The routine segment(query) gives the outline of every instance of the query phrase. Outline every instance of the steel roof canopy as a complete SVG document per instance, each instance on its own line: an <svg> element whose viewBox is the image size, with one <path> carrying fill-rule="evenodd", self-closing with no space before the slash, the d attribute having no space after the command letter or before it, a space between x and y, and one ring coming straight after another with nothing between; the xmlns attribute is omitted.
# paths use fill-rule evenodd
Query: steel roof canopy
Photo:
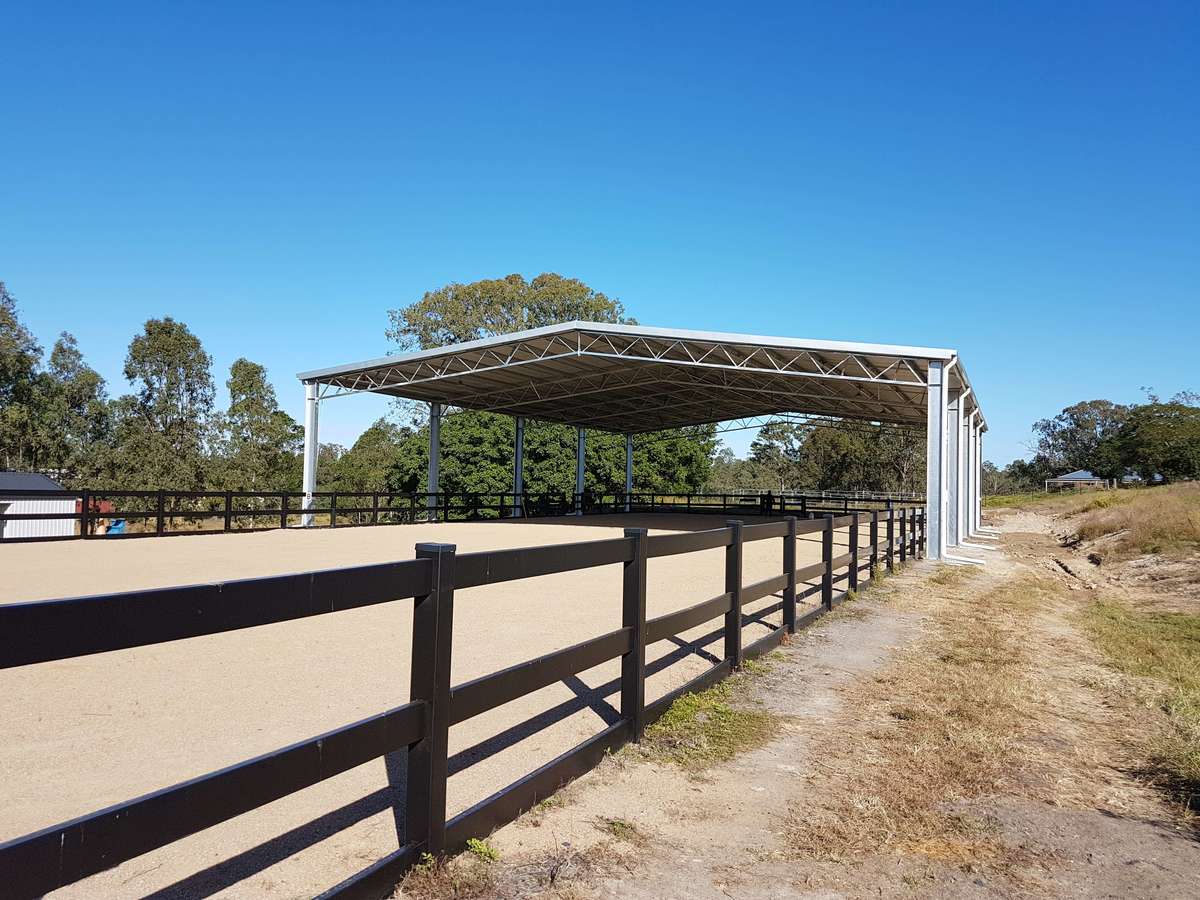
<svg viewBox="0 0 1200 900"><path fill-rule="evenodd" d="M747 335L576 321L506 335L299 373L302 382L320 384L323 397L368 391L411 399L618 432L636 433L787 412L913 425L926 424L929 362L940 361L948 368L951 390L964 393L968 410L980 409L955 350Z"/></svg>

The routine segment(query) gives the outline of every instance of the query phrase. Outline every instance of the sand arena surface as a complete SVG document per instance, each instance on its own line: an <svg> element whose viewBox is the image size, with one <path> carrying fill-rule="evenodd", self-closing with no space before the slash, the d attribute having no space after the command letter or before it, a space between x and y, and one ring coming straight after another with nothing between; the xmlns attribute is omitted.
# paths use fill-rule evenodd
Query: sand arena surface
<svg viewBox="0 0 1200 900"><path fill-rule="evenodd" d="M0 671L0 841L9 839L261 754L408 701L411 599L224 634ZM0 586L0 603L235 579L410 558L418 541L452 542L463 552L619 537L623 527L649 527L652 534L720 527L721 517L660 515L420 525L15 545L0 548L6 578ZM229 896L308 896L332 885L398 847L397 822L403 822L404 752L368 764L62 890L53 897L184 897L223 891ZM621 627L621 565L614 565L458 591L455 598L452 681L455 685ZM460 812L617 720L619 660L614 660L451 728L449 814ZM648 616L653 617L700 602L724 591L724 549L649 560ZM648 647L647 702L706 670L723 652L719 635L700 648L688 643L722 626L719 617L676 640L663 640ZM744 585L782 572L782 539L745 544ZM798 567L820 560L820 544L807 534L798 542ZM768 633L764 624L749 623L743 631L746 644ZM748 614L778 601L769 596L745 608Z"/></svg>

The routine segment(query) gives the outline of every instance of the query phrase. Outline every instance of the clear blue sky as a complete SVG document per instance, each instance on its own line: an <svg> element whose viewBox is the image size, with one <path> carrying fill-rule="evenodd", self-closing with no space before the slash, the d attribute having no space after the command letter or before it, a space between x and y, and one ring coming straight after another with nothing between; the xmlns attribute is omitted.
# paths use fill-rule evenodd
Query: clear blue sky
<svg viewBox="0 0 1200 900"><path fill-rule="evenodd" d="M296 371L386 353L385 312L449 281L557 270L618 298L645 324L954 347L962 353L992 426L986 456L1002 464L1023 453L1031 422L1080 399L1138 400L1142 384L1166 394L1200 385L1194 365L1200 322L1200 5L1189 3L938 4L749 6L574 4L210 4L5 4L0 92L0 272L44 345L68 329L117 394L126 344L145 318L170 314L188 323L214 356L219 381L238 355L267 364L284 404L299 417L303 401ZM321 437L348 444L387 404L363 396L324 404Z"/></svg>

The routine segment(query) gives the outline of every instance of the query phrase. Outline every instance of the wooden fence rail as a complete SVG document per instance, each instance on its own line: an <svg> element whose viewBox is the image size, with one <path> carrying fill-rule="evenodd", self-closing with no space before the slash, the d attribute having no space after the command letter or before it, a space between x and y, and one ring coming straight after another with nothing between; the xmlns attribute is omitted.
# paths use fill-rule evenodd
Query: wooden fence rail
<svg viewBox="0 0 1200 900"><path fill-rule="evenodd" d="M483 519L622 513L683 513L734 516L794 516L808 518L830 512L845 514L909 506L881 494L874 498L792 494L634 494L316 492L307 506L305 494L294 492L123 490L86 489L77 491L6 491L5 498L74 500L76 512L0 513L0 536L7 521L74 521L74 531L69 535L7 538L5 542L89 539L100 537L106 524L121 519L128 524L123 532L102 534L107 538L130 538L261 531L304 524L317 528L402 524L430 521L473 521Z"/></svg>
<svg viewBox="0 0 1200 900"><path fill-rule="evenodd" d="M451 852L505 824L599 762L606 752L634 740L681 695L708 687L829 611L885 564L923 553L923 509L900 508L746 526L738 520L709 531L649 537L645 529L629 529L618 539L458 555L453 544L418 544L414 560L204 585L0 606L0 668L9 668L190 638L411 598L413 609L410 698L393 709L246 761L0 844L0 869L6 897L33 899L405 747L408 753L405 845L321 895L328 897L379 897L387 894L419 854ZM623 566L621 628L456 686L451 684L454 593L458 589L614 564ZM449 727L604 662L621 658L619 721L456 816L446 817ZM648 559L724 547L725 591L717 596L651 619L645 615ZM724 638L724 658L688 683L647 704L645 697L646 646L720 618L723 625L706 639ZM746 542L781 540L782 573L744 585L741 553ZM782 624L749 645L742 646L743 606L775 594L781 599L754 617L781 612ZM796 569L798 541L820 541L822 562ZM818 594L820 604L797 616L797 602ZM863 545L858 531L869 522L869 538Z"/></svg>

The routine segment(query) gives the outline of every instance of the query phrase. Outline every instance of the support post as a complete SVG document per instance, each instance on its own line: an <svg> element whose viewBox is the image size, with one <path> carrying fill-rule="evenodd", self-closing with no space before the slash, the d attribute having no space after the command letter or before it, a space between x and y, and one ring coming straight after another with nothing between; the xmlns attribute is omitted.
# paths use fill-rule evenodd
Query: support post
<svg viewBox="0 0 1200 900"><path fill-rule="evenodd" d="M886 568L890 575L894 570L895 543L894 538L895 510L889 505L887 510L886 533L887 542L886 555Z"/></svg>
<svg viewBox="0 0 1200 900"><path fill-rule="evenodd" d="M624 564L623 577L623 627L631 629L632 648L622 656L621 685L621 717L631 722L631 733L633 741L640 741L645 727L645 699L646 595L648 548L648 529L629 528L624 530L624 536L634 541L632 559Z"/></svg>
<svg viewBox="0 0 1200 900"><path fill-rule="evenodd" d="M432 567L431 593L414 599L410 687L410 701L424 703L427 707L427 730L424 737L410 748L407 774L406 835L408 841L422 843L426 852L437 856L445 850L446 788L448 776L448 735L450 719L450 684L452 641L455 545L424 543L416 545L416 558L429 560Z"/></svg>
<svg viewBox="0 0 1200 900"><path fill-rule="evenodd" d="M878 573L879 553L878 547L879 541L879 510L872 510L871 517L869 535L870 545L869 568L870 579L875 579Z"/></svg>
<svg viewBox="0 0 1200 900"><path fill-rule="evenodd" d="M928 523L928 558L938 560L942 558L946 545L946 527L945 514L947 494L946 409L948 397L948 381L946 377L944 361L933 360L929 362L927 393L927 463L926 516Z"/></svg>
<svg viewBox="0 0 1200 900"><path fill-rule="evenodd" d="M978 434L978 454L979 476L979 489L977 501L976 516L977 527L982 529L982 503L983 495L982 486L983 472L982 468L983 458L983 438L984 430L981 424Z"/></svg>
<svg viewBox="0 0 1200 900"><path fill-rule="evenodd" d="M631 497L633 485L633 442L632 435L627 433L625 436L625 498L624 511L629 514L631 506ZM690 505L690 494L688 501Z"/></svg>
<svg viewBox="0 0 1200 900"><path fill-rule="evenodd" d="M514 503L512 513L513 518L525 517L523 500L524 488L523 473L525 418L519 415L515 420L514 464L513 481Z"/></svg>
<svg viewBox="0 0 1200 900"><path fill-rule="evenodd" d="M582 428L577 428L576 480L575 493L576 497L575 510L576 515L583 515L583 498L585 479L586 431Z"/></svg>
<svg viewBox="0 0 1200 900"><path fill-rule="evenodd" d="M971 458L972 490L970 498L970 532L977 532L981 524L982 475L981 441L982 433L982 415L977 407L972 418L972 453Z"/></svg>
<svg viewBox="0 0 1200 900"><path fill-rule="evenodd" d="M964 425L963 408L965 400L959 391L949 395L947 408L946 431L947 475L947 547L954 547L961 543L964 535L963 521L964 467Z"/></svg>
<svg viewBox="0 0 1200 900"><path fill-rule="evenodd" d="M430 404L430 430L427 487L427 508L429 521L438 521L439 496L440 492L440 425L442 414L442 404L434 402Z"/></svg>
<svg viewBox="0 0 1200 900"><path fill-rule="evenodd" d="M902 564L906 562L907 558L909 537L908 518L908 508L905 507L900 509L900 529L899 527L900 538L899 557Z"/></svg>
<svg viewBox="0 0 1200 900"><path fill-rule="evenodd" d="M853 513L849 534L849 550L851 557L849 576L849 590L857 593L858 587L858 577L859 555L858 551L859 539L859 513Z"/></svg>
<svg viewBox="0 0 1200 900"><path fill-rule="evenodd" d="M302 509L305 511L301 518L301 522L304 527L312 527L314 518L310 511L314 504L313 495L316 489L317 461L319 446L319 427L318 423L319 403L319 384L315 382L305 382L305 400L303 478L302 487L304 494Z"/></svg>
<svg viewBox="0 0 1200 900"><path fill-rule="evenodd" d="M741 667L743 660L741 598L742 594L743 542L742 536L743 522L736 520L729 520L726 524L732 531L731 542L726 549L725 580L725 591L731 596L730 607L726 614L724 631L725 645L725 657L733 668Z"/></svg>
<svg viewBox="0 0 1200 900"><path fill-rule="evenodd" d="M822 560L824 564L821 585L821 592L822 604L826 610L833 610L833 517L832 513L825 513L824 518L824 528L822 532Z"/></svg>
<svg viewBox="0 0 1200 900"><path fill-rule="evenodd" d="M786 584L783 592L782 623L786 628L788 634L795 634L796 612L796 560L797 538L797 519L793 516L787 516L785 520L787 524L787 532L784 537L783 558L783 565L786 578Z"/></svg>

